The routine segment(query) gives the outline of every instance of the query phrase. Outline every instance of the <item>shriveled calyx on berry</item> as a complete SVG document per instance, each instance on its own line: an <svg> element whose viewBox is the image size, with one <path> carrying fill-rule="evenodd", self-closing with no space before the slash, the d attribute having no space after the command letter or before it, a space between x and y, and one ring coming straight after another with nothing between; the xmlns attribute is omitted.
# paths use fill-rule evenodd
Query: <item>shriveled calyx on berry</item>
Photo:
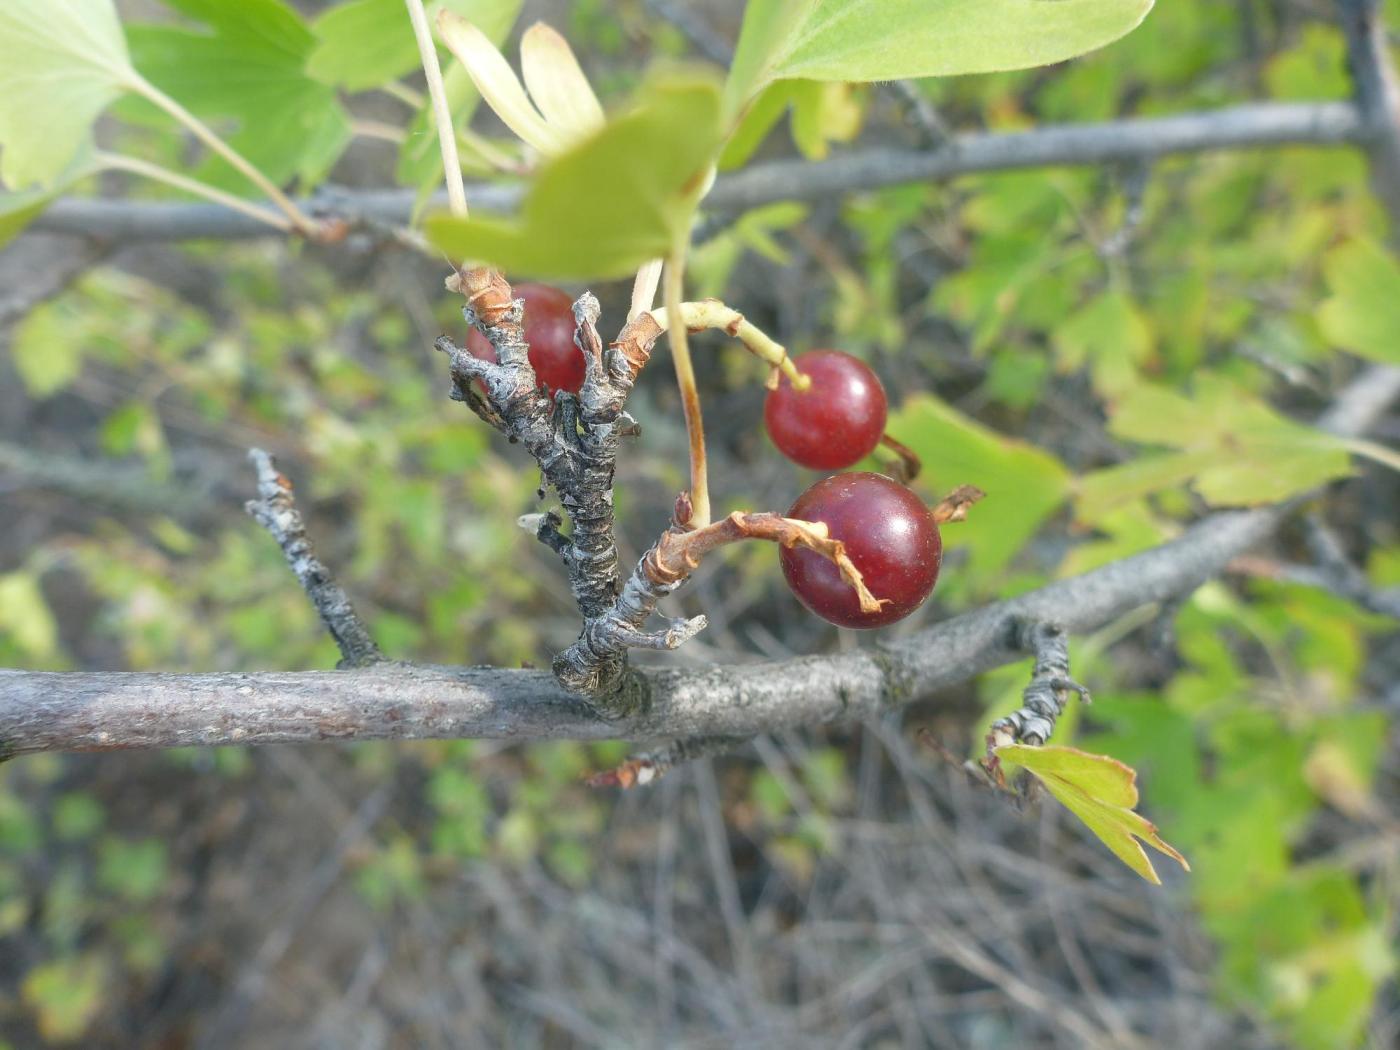
<svg viewBox="0 0 1400 1050"><path fill-rule="evenodd" d="M880 380L865 363L840 350L813 350L798 356L793 362L797 371L812 380L806 391L797 390L786 375L768 395L765 404L765 425L773 443L786 457L800 465L817 470L838 470L850 467L874 451L884 435L887 417L887 398Z"/></svg>
<svg viewBox="0 0 1400 1050"><path fill-rule="evenodd" d="M524 301L523 334L529 346L528 358L538 381L552 392L561 390L578 393L585 378L584 355L574 341L576 323L570 297L562 291L549 285L523 282L514 286L513 294ZM489 340L479 332L473 330L467 334L466 347L476 358L497 364L497 355Z"/></svg>
<svg viewBox="0 0 1400 1050"><path fill-rule="evenodd" d="M813 485L796 500L787 516L824 525L830 538L841 543L848 559L880 606L872 610L832 563L801 549L783 549L780 558L785 577L794 594L810 611L838 626L860 629L883 627L906 617L922 605L934 588L941 567L942 545L939 523L963 519L967 507L982 496L980 490L964 485L931 510L913 491L886 476L869 472L838 473Z"/></svg>

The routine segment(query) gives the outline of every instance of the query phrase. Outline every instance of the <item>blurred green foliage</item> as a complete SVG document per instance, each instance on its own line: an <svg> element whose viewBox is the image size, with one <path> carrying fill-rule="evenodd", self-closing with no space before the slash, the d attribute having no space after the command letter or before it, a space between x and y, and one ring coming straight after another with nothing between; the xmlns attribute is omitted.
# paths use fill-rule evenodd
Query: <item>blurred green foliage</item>
<svg viewBox="0 0 1400 1050"><path fill-rule="evenodd" d="M1302 420L1349 353L1391 362L1400 344L1400 268L1376 239L1385 222L1354 151L1295 148L1161 160L1145 170L1058 170L991 174L854 195L840 205L840 236L822 257L821 336L918 383L896 390L892 430L924 457L926 496L968 481L989 490L971 525L951 527L939 608L950 613L1143 550L1175 535L1207 505L1250 504L1289 496L1354 469L1344 450ZM535 476L446 398L430 338L461 324L454 303L355 286L274 246L190 246L190 264L217 271L223 308L205 308L126 272L99 268L27 317L12 335L13 365L34 403L76 396L97 415L93 455L169 484L183 449L217 460L256 443L306 467L296 479L318 535L390 657L437 662L539 663L576 627L565 582L513 519L534 506ZM1220 947L1215 982L1224 1001L1280 1026L1307 1050L1356 1045L1381 984L1395 976L1394 901L1340 845L1339 825L1360 836L1383 820L1372 788L1387 727L1361 688L1368 648L1390 625L1333 597L1295 585L1205 586L1175 620L1181 665L1149 691L1109 644L1141 623L1114 624L1076 650L1076 669L1097 703L1064 719L1057 739L1114 755L1140 771L1145 812L1192 861L1192 876L1172 878ZM130 668L329 668L337 655L272 544L230 504L210 522L96 510L89 528L54 536L0 576L0 666L71 667L44 584L50 572L75 571L99 602L91 628ZM0 765L0 940L37 921L45 951L0 1005L25 1011L45 1041L79 1044L123 977L153 972L172 949L160 904L180 877L161 838L110 833L105 800L66 785L57 759ZM1346 98L1341 34L1263 5L1177 0L1116 45L1055 70L967 77L918 85L956 123L1000 129L1192 110L1250 100ZM622 745L540 744L510 756L464 741L353 748L353 760L372 774L409 768L424 780L421 818L385 832L353 863L355 887L374 908L390 909L478 858L522 867L538 858L565 885L586 885L604 859L594 849L612 802L579 786L581 775L624 758ZM284 30L267 41L266 83L235 110L213 99L200 112L229 122L257 150L263 110L277 107L276 172L314 182L346 142L340 88L378 87L405 71L403 34L362 66L347 12L387 18L388 4L359 0L307 25L272 0L254 6ZM796 886L842 843L831 827L855 795L844 752L817 747L791 776L766 768L745 772L730 820L766 840ZM778 86L756 104L730 155L784 148L781 118L801 154L814 158L877 117L877 90ZM800 247L814 208L782 202L742 215L694 254L695 291L744 300L740 269L760 258L782 267ZM568 31L608 97L637 87L628 49L641 37L662 56L682 50L671 27L591 1L574 5ZM133 33L136 64L175 93L192 57L186 29ZM440 177L415 110L397 175L416 189ZM750 549L718 568L747 594L776 582L771 551ZM1016 665L980 682L988 720L1016 705L1028 668ZM127 104L124 143L177 155L154 114ZM1400 534L1392 527L1366 566L1376 585L1400 584ZM231 748L199 768L236 784L253 762ZM462 78L451 90L463 116L476 99ZM209 3L172 3L219 28ZM678 485L674 464L648 461L644 469ZM742 501L744 478L727 478L725 498ZM237 34L200 35L214 54Z"/></svg>

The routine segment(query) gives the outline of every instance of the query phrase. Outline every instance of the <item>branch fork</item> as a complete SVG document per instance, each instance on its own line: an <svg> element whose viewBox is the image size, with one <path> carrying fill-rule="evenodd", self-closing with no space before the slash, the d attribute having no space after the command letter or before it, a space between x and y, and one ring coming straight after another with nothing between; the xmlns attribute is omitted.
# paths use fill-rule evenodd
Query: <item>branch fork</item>
<svg viewBox="0 0 1400 1050"><path fill-rule="evenodd" d="M1071 696L1076 695L1085 703L1091 702L1090 691L1073 679L1069 667L1068 636L1063 627L1053 622L1013 620L1010 625L1014 647L1033 654L1034 664L1031 681L1023 691L1023 706L993 723L986 737L986 752L980 764L996 785L1005 787L1005 778L996 751L1003 746L1020 743L1041 747L1048 741Z"/></svg>

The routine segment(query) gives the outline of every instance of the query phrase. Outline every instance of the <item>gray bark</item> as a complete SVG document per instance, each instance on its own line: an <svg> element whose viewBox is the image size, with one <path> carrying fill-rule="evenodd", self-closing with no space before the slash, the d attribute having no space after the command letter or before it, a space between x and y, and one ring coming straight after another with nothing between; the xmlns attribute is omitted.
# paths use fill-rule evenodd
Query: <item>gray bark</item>
<svg viewBox="0 0 1400 1050"><path fill-rule="evenodd" d="M815 200L832 194L914 182L943 180L970 173L1048 166L1081 166L1138 161L1171 154L1291 145L1353 145L1367 143L1374 133L1355 106L1347 103L1258 103L1169 117L1127 119L1009 133L958 135L932 150L859 150L816 163L796 160L757 164L741 172L720 177L703 206L718 211L739 210L782 200ZM32 223L31 230L72 234L127 244L145 240L222 239L280 236L277 231L246 216L212 204L61 198ZM401 224L409 220L416 196L412 190L335 190L303 203L307 209L360 222ZM513 210L521 197L516 187L483 184L467 187L473 207L485 211Z"/></svg>
<svg viewBox="0 0 1400 1050"><path fill-rule="evenodd" d="M884 712L1024 656L1019 633L1024 623L1057 623L1070 633L1093 630L1142 605L1189 593L1272 533L1299 501L1210 515L1171 542L1099 569L960 616L878 649L752 665L637 671L635 709L625 717L610 720L562 688L548 671L483 668L422 667L388 663L347 671L188 674L0 672L0 753L310 742L334 739L494 738L539 739L746 737L787 726L824 724ZM1374 366L1348 387L1318 424L1341 435L1358 435L1377 420L1400 391L1400 369Z"/></svg>

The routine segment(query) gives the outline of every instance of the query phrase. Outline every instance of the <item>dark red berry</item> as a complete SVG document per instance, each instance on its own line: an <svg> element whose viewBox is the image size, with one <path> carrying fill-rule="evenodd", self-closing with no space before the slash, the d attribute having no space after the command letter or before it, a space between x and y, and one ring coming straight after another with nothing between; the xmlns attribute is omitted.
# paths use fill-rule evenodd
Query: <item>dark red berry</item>
<svg viewBox="0 0 1400 1050"><path fill-rule="evenodd" d="M532 283L522 283L514 286L513 295L524 300L524 336L529 346L529 360L540 383L552 391L561 390L577 393L581 388L585 375L584 356L574 342L575 321L572 311L572 301L566 293L551 286ZM467 335L467 349L476 357L493 363L497 361L495 349L485 337L473 329Z"/></svg>
<svg viewBox="0 0 1400 1050"><path fill-rule="evenodd" d="M833 350L814 350L793 359L798 371L811 377L812 385L805 391L797 391L785 375L777 388L768 394L765 405L765 421L771 440L786 457L803 466L824 471L849 468L874 450L884 433L887 415L887 400L881 381L867 365L848 354Z"/></svg>
<svg viewBox="0 0 1400 1050"><path fill-rule="evenodd" d="M867 472L842 473L817 482L802 494L788 511L788 517L827 524L829 535L845 544L845 551L875 598L888 600L878 613L862 613L855 589L843 580L836 564L806 548L781 549L781 564L789 587L808 610L838 626L854 628L879 628L908 616L926 600L937 581L942 553L941 536L929 510L911 490L883 475Z"/></svg>

